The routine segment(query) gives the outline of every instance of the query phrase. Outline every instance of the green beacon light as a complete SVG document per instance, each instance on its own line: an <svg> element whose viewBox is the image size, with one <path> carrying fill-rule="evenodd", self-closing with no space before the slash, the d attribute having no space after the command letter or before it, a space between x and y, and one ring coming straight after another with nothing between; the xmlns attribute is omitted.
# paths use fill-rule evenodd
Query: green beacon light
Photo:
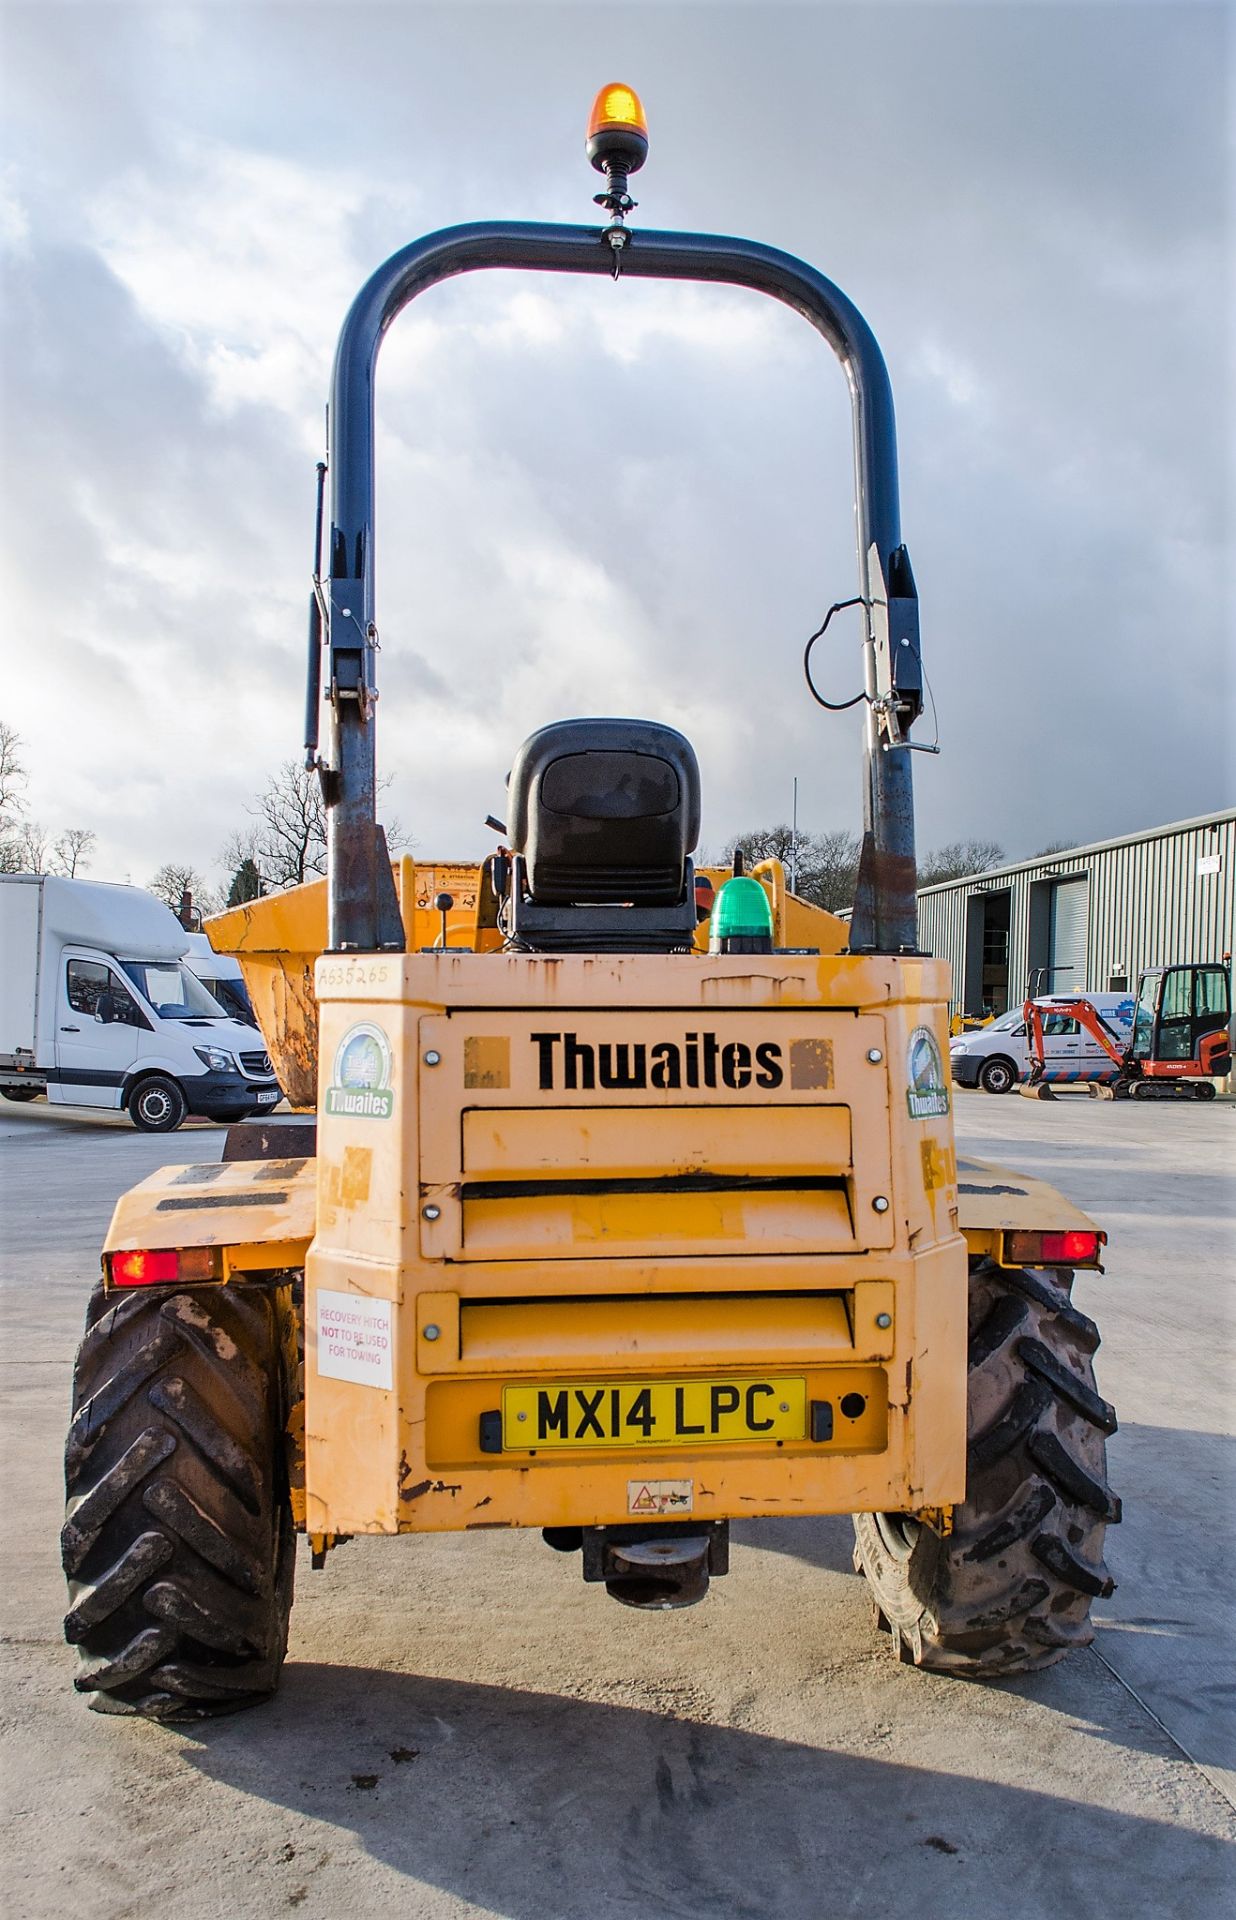
<svg viewBox="0 0 1236 1920"><path fill-rule="evenodd" d="M738 875L727 881L717 894L710 918L709 951L714 954L767 953L772 951L772 915L768 895L760 882L748 876Z"/></svg>

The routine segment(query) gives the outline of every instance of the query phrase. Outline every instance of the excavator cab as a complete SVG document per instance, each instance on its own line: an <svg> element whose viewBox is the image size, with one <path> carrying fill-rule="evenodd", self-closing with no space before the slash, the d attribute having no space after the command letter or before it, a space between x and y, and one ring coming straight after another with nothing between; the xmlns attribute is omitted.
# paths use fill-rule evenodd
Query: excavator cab
<svg viewBox="0 0 1236 1920"><path fill-rule="evenodd" d="M1159 1068L1163 1078L1188 1078L1205 1075L1207 1081L1231 1072L1230 1021L1230 981L1228 971L1219 964L1186 964L1146 970L1139 981L1130 1054L1145 1075Z"/></svg>

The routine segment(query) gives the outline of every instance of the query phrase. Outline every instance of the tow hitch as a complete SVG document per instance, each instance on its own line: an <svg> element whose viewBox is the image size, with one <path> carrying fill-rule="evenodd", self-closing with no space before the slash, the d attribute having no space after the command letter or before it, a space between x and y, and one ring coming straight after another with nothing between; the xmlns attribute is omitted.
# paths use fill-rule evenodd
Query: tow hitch
<svg viewBox="0 0 1236 1920"><path fill-rule="evenodd" d="M582 1571L585 1582L603 1582L609 1595L626 1605L647 1610L672 1610L694 1605L706 1595L710 1578L729 1572L729 1523L680 1521L591 1527L576 1529L546 1529L547 1542L562 1552L582 1547Z"/></svg>

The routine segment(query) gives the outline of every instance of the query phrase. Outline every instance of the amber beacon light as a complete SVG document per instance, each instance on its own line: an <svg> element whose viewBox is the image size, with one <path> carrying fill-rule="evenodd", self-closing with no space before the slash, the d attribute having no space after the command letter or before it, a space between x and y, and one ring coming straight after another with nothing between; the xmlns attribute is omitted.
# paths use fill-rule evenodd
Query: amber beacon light
<svg viewBox="0 0 1236 1920"><path fill-rule="evenodd" d="M601 88L595 98L589 120L586 149L590 162L599 172L629 174L642 167L648 151L647 120L639 97L631 88L621 84L610 84Z"/></svg>
<svg viewBox="0 0 1236 1920"><path fill-rule="evenodd" d="M594 195L594 202L610 212L613 223L606 236L614 254L614 271L617 276L621 250L628 239L621 222L636 204L628 192L628 176L642 167L648 151L647 125L642 104L633 89L616 83L603 87L596 96L589 121L586 152L593 167L607 176L606 191Z"/></svg>

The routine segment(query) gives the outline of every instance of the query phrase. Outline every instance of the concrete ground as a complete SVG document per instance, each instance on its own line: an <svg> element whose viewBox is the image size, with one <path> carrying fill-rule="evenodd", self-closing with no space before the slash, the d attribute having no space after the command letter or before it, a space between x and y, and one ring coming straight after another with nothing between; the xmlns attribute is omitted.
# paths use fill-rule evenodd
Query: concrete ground
<svg viewBox="0 0 1236 1920"><path fill-rule="evenodd" d="M303 1560L283 1692L270 1707L187 1731L90 1715L71 1690L72 1657L60 1637L59 1464L74 1347L114 1195L159 1164L217 1157L223 1134L209 1127L151 1139L118 1122L6 1106L0 1113L0 1196L3 1200L3 1459L6 1514L3 1910L17 1920L225 1916L504 1916L504 1920L811 1919L903 1913L960 1920L1213 1918L1236 1911L1236 1737L1232 1723L1233 1108L1003 1100L961 1094L957 1129L964 1148L1054 1180L1110 1230L1109 1274L1080 1282L1079 1301L1105 1328L1098 1381L1123 1414L1110 1459L1127 1518L1108 1538L1118 1592L1100 1605L1097 1645L1040 1676L983 1688L899 1668L873 1627L844 1519L749 1523L738 1529L730 1573L694 1611L649 1617L613 1605L533 1535L473 1535L351 1543L315 1574Z"/></svg>

